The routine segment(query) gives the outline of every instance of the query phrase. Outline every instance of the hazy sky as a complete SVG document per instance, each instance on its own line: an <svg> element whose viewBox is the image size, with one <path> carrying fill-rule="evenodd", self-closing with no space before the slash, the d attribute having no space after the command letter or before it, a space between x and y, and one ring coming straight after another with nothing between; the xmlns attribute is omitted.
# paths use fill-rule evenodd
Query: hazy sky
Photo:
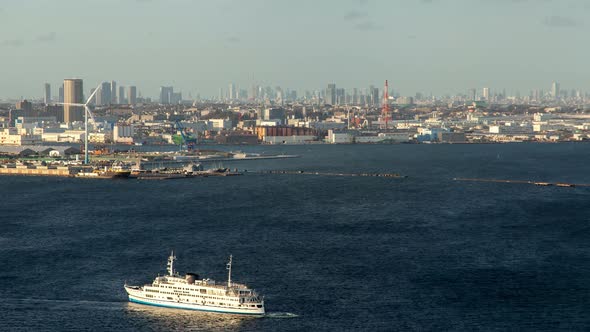
<svg viewBox="0 0 590 332"><path fill-rule="evenodd" d="M418 91L437 94L462 92L471 87L528 91L533 88L549 89L553 79L559 81L564 89L577 88L590 91L590 68L587 60L590 56L590 0L208 0L1 0L0 5L0 97L41 97L44 82L52 83L53 94L57 95L57 85L66 77L83 77L86 91L103 80L115 80L121 85L135 84L145 96L157 96L160 85L172 85L186 96L190 93L210 97L233 81L245 89L253 83L303 90L323 88L330 82L346 88L382 85L386 78L401 94L413 94Z"/></svg>

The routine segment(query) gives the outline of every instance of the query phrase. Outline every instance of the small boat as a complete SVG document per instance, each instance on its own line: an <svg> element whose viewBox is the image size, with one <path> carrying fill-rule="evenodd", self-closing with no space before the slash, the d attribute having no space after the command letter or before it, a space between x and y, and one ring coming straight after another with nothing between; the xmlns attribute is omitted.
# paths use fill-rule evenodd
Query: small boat
<svg viewBox="0 0 590 332"><path fill-rule="evenodd" d="M565 183L557 183L556 186L559 187L575 187L575 184Z"/></svg>
<svg viewBox="0 0 590 332"><path fill-rule="evenodd" d="M111 168L97 169L90 171L82 171L75 174L75 177L82 178L111 179L115 179L122 178L120 179L129 178L131 171L121 166L112 166Z"/></svg>

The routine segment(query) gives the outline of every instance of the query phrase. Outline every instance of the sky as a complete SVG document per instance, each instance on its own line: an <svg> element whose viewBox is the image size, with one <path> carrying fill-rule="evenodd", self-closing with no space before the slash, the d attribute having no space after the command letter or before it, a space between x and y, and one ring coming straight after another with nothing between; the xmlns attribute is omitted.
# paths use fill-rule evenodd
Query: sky
<svg viewBox="0 0 590 332"><path fill-rule="evenodd" d="M65 77L83 78L86 91L104 81L116 80L119 85L136 85L144 96L157 96L161 85L172 85L184 95L217 96L220 87L226 89L230 81L247 90L253 84L294 89L298 91L324 89L329 82L344 88L379 86L387 79L396 92L410 96L417 92L441 94L465 93L466 89L487 87L526 94L532 89L550 89L552 81L559 81L563 88L590 91L590 67L587 60L590 54L590 1L584 0L207 0L1 0L0 5L0 98L41 98L45 81L51 83L54 95Z"/></svg>

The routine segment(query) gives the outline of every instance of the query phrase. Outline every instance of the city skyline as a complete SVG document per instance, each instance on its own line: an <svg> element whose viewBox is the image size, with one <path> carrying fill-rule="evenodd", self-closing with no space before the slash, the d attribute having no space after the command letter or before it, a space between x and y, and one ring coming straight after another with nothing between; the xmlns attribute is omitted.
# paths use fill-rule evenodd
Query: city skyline
<svg viewBox="0 0 590 332"><path fill-rule="evenodd" d="M253 95L260 97L260 91L266 95L270 89L274 97L279 93L281 99L290 100L308 99L320 97L329 104L344 104L345 97L350 97L354 95L375 96L383 94L383 86L372 85L365 87L343 87L334 82L326 84L323 88L310 88L298 90L271 84L266 86L254 84L245 87L230 82L227 88L219 87L217 94L210 96L203 96L199 93L194 94L176 90L175 86L160 86L156 95L152 96L146 94L137 86L128 84L117 86L117 80L102 81L100 89L93 102L97 105L124 104L129 103L134 105L138 97L147 98L152 101L164 104L176 104L181 101L212 100L222 101L239 100L253 100ZM408 97L421 96L421 98L441 98L465 96L474 100L488 100L492 97L496 96L520 98L530 96L536 99L549 97L556 99L563 97L588 97L589 91L570 87L562 87L560 82L554 81L541 88L533 88L523 91L518 90L514 91L499 87L486 87L468 88L452 93L438 95L425 90L404 94L390 84L388 91L391 97ZM42 87L42 91L36 96L12 98L4 98L5 101L17 100L41 101L46 104L63 101L63 83L55 84L45 82ZM51 95L52 86L59 86L59 95ZM83 94L92 94L94 87L83 91ZM4 99L0 95L0 101Z"/></svg>
<svg viewBox="0 0 590 332"><path fill-rule="evenodd" d="M502 0L493 2L458 0L387 1L353 0L348 1L298 2L253 0L247 3L226 0L212 3L179 0L172 2L153 0L117 1L109 0L98 3L81 3L71 0L56 2L33 0L26 4L13 0L9 0L0 5L0 28L10 32L1 37L2 62L8 64L0 84L0 98L38 97L40 85L48 81L54 85L65 77L81 77L92 85L110 77L122 82L132 82L146 96L157 97L160 86L172 86L186 94L217 95L217 90L231 82L247 89L252 84L290 87L295 90L320 89L332 82L349 88L381 84L386 79L405 96L420 91L438 95L451 94L471 88L495 87L524 93L530 89L542 88L552 81L559 81L561 85L590 91L589 73L584 56L589 48L580 42L589 31L584 22L590 8L583 0L552 1L548 0ZM15 29L24 19L28 20L26 28ZM68 20L63 19L63 12L68 12Z"/></svg>

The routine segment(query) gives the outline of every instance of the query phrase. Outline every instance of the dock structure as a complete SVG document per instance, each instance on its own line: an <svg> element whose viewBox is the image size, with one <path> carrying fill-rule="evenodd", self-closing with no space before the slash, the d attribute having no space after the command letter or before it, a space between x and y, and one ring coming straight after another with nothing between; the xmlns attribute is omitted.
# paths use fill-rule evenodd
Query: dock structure
<svg viewBox="0 0 590 332"><path fill-rule="evenodd" d="M521 184L533 185L546 187L550 186L563 187L590 187L590 184L577 184L573 183L553 182L547 182L524 180L495 179L471 178L454 178L453 181L472 182L483 182L498 183Z"/></svg>
<svg viewBox="0 0 590 332"><path fill-rule="evenodd" d="M56 166L37 166L17 165L13 167L0 167L0 175L11 175L34 176L52 176L69 177L73 176L80 171L80 167Z"/></svg>
<svg viewBox="0 0 590 332"><path fill-rule="evenodd" d="M328 176L351 177L375 177L398 178L405 178L408 176L404 176L397 173L341 173L325 172L305 171L301 170L297 171L277 170L271 170L269 171L259 171L253 173L264 174L277 174L300 175L305 175Z"/></svg>

